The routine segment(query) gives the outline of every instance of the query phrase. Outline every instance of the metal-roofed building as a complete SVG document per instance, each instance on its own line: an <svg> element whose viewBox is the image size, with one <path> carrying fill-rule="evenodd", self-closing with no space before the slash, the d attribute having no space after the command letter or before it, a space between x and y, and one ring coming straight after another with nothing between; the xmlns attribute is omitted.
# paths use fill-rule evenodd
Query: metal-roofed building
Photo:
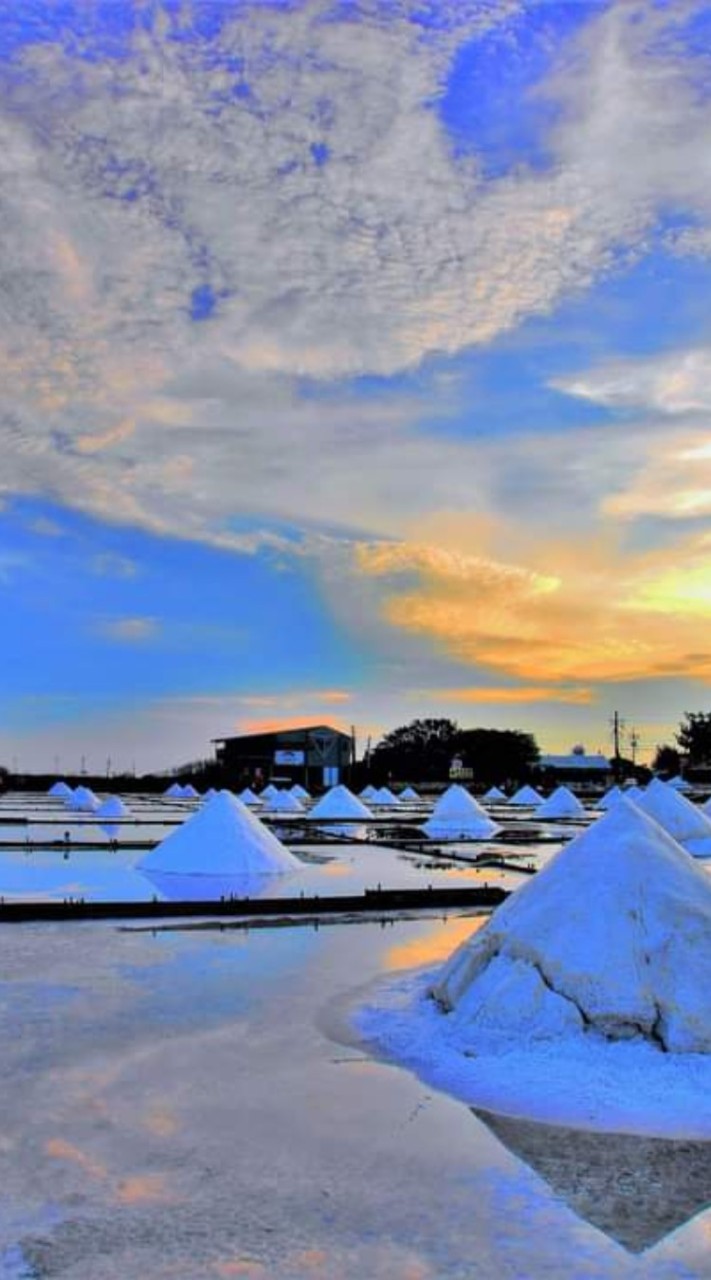
<svg viewBox="0 0 711 1280"><path fill-rule="evenodd" d="M596 783L606 786L612 780L614 772L612 762L601 753L587 754L583 748L577 747L568 754L542 754L536 767L537 771L545 776L547 781L578 783Z"/></svg>
<svg viewBox="0 0 711 1280"><path fill-rule="evenodd" d="M273 780L282 780L286 783L299 783L306 787L335 785L347 778L354 759L354 744L352 736L327 725L311 725L263 733L218 738L213 740L216 750L216 758L224 783L232 788L255 784L259 786Z"/></svg>

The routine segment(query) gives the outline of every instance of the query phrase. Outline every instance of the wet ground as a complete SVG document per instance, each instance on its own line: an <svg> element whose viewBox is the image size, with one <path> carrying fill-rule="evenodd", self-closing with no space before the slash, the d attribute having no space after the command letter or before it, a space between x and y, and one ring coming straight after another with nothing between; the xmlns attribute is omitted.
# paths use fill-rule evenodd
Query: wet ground
<svg viewBox="0 0 711 1280"><path fill-rule="evenodd" d="M343 1031L345 1010L382 973L431 962L448 953L477 922L454 916L445 920L238 932L158 932L118 929L108 925L14 926L0 932L0 1073L0 1276L68 1280L198 1280L202 1277L308 1278L321 1280L438 1280L442 1278L643 1277L650 1280L698 1280L709 1275L711 1213L700 1210L708 1164L693 1144L669 1144L650 1166L649 1147L628 1138L623 1155L614 1137L584 1151L585 1180L580 1173L579 1135L537 1125L534 1139L427 1088L406 1072L370 1059ZM638 1194L647 1166L656 1191L649 1202Z"/></svg>
<svg viewBox="0 0 711 1280"><path fill-rule="evenodd" d="M448 917L255 929L159 930L102 924L6 925L0 932L0 1272L1 1280L198 1280L236 1276L262 1280L523 1280L618 1277L651 1280L700 1280L711 1275L711 1224L708 1147L528 1125L472 1109L422 1084L409 1072L370 1058L349 1029L348 1012L383 974L437 963L482 921L452 912ZM1 851L0 896L142 897L157 891L133 867L137 850L78 849L73 841L68 860L58 850ZM336 846L300 849L304 892L353 893L364 887L478 882L517 884L524 877L389 849ZM541 864L552 850L543 843L509 852ZM290 875L276 892L294 892Z"/></svg>

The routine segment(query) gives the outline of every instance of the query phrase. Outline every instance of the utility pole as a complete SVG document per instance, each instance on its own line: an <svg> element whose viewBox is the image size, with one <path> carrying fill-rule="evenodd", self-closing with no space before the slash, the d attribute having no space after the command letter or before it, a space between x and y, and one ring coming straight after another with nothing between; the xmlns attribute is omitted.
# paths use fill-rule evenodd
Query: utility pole
<svg viewBox="0 0 711 1280"><path fill-rule="evenodd" d="M624 720L620 717L619 712L615 710L610 722L614 747L614 753L613 757L615 777L619 782L620 772L620 761L621 757L620 748L620 740L621 734L625 726Z"/></svg>

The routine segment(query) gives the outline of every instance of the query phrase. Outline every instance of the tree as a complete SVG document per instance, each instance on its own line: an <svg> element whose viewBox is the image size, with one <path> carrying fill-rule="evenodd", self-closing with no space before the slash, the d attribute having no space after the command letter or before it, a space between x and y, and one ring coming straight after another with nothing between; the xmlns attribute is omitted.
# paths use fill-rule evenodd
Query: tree
<svg viewBox="0 0 711 1280"><path fill-rule="evenodd" d="M417 781L444 781L448 779L450 763L456 749L456 742L459 731L456 722L448 719L416 719L408 724L392 730L376 746L370 757L369 765L371 774L380 780L394 779Z"/></svg>
<svg viewBox="0 0 711 1280"><path fill-rule="evenodd" d="M685 712L676 739L679 746L688 757L689 766L696 766L711 765L711 712Z"/></svg>
<svg viewBox="0 0 711 1280"><path fill-rule="evenodd" d="M526 780L541 756L534 736L523 731L476 728L460 731L456 739L456 749L464 765L472 769L475 782L500 783L507 780Z"/></svg>
<svg viewBox="0 0 711 1280"><path fill-rule="evenodd" d="M655 755L652 762L652 768L655 773L660 773L665 774L669 777L677 776L680 772L681 764L681 759L679 751L673 746L669 744L659 744L656 749Z"/></svg>

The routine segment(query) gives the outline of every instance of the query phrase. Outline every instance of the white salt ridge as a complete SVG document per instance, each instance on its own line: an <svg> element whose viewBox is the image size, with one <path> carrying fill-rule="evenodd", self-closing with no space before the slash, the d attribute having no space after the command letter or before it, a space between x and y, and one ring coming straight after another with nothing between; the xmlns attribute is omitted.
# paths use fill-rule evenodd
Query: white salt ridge
<svg viewBox="0 0 711 1280"><path fill-rule="evenodd" d="M50 796L65 799L74 794L73 791L65 781L61 780L56 782L49 788L48 793Z"/></svg>
<svg viewBox="0 0 711 1280"><path fill-rule="evenodd" d="M221 791L214 799L201 808L137 863L138 869L148 872L156 871L184 875L223 876L249 874L273 874L284 873L297 869L300 864L272 833L236 797Z"/></svg>
<svg viewBox="0 0 711 1280"><path fill-rule="evenodd" d="M711 1053L711 1004L708 993L708 976L711 972L711 880L656 822L624 800L556 855L541 872L500 906L486 926L454 953L434 983L433 994L460 1029L462 1046L473 1049L598 1032L614 1040L639 1036L672 1052Z"/></svg>
<svg viewBox="0 0 711 1280"><path fill-rule="evenodd" d="M116 796L108 796L95 812L97 818L110 818L127 817L131 816L131 812L129 808L121 798Z"/></svg>
<svg viewBox="0 0 711 1280"><path fill-rule="evenodd" d="M619 786L613 785L602 797L595 807L604 812L616 805L623 797L623 793Z"/></svg>
<svg viewBox="0 0 711 1280"><path fill-rule="evenodd" d="M508 801L509 804L519 806L534 806L540 804L543 798L533 787L527 785L518 789Z"/></svg>
<svg viewBox="0 0 711 1280"><path fill-rule="evenodd" d="M681 794L659 779L654 779L634 801L637 806L658 822L660 826L690 853L697 857L711 856L711 818Z"/></svg>
<svg viewBox="0 0 711 1280"><path fill-rule="evenodd" d="M535 818L548 819L577 818L585 816L586 812L583 805L570 789L562 785L554 790L548 798L538 805L535 811Z"/></svg>
<svg viewBox="0 0 711 1280"><path fill-rule="evenodd" d="M504 792L496 786L492 786L482 797L483 801L494 803L502 803L506 802L507 798Z"/></svg>
<svg viewBox="0 0 711 1280"><path fill-rule="evenodd" d="M431 817L421 828L430 839L451 840L473 838L487 839L496 834L501 828L489 816L465 788L458 784L454 784L440 797L435 806Z"/></svg>
<svg viewBox="0 0 711 1280"><path fill-rule="evenodd" d="M316 818L332 818L336 819L359 818L369 818L373 816L371 810L342 783L330 789L316 804L311 811L310 816Z"/></svg>

